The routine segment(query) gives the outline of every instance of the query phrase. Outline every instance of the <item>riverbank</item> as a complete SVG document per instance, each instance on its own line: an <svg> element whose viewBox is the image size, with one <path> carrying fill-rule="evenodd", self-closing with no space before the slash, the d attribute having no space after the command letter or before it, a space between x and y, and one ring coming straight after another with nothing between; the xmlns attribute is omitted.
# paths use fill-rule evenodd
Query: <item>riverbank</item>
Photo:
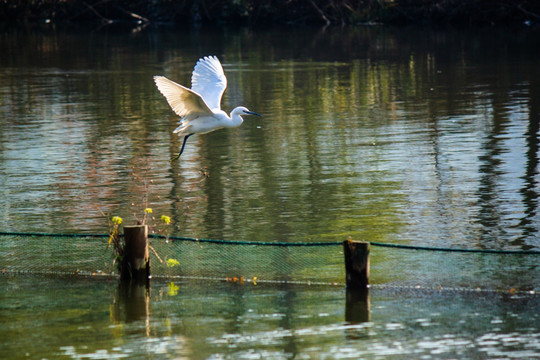
<svg viewBox="0 0 540 360"><path fill-rule="evenodd" d="M345 0L294 0L290 1L278 0L261 1L249 0L190 0L179 2L168 0L72 0L0 0L0 23L98 22L106 24L128 22L155 24L177 24L235 26L308 25L340 25L381 23L392 24L483 25L540 26L540 2L535 0Z"/></svg>

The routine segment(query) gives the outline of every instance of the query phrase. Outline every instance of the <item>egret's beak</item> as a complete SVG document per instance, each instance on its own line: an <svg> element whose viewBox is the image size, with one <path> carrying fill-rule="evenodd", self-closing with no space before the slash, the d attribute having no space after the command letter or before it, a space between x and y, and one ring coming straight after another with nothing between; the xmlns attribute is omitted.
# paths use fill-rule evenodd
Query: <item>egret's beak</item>
<svg viewBox="0 0 540 360"><path fill-rule="evenodd" d="M263 116L259 114L251 111L244 111L245 114L258 116L261 117Z"/></svg>

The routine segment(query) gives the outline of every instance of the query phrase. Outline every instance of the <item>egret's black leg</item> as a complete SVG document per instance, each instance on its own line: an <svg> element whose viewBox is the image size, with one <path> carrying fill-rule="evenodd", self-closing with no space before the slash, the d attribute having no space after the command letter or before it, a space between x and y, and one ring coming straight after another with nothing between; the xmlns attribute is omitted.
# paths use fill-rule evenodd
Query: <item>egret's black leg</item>
<svg viewBox="0 0 540 360"><path fill-rule="evenodd" d="M184 148L186 144L187 139L192 135L194 135L194 133L192 133L185 136L183 142L181 149L179 153L175 158L171 159L171 161L175 161L179 159L179 158L183 152Z"/></svg>

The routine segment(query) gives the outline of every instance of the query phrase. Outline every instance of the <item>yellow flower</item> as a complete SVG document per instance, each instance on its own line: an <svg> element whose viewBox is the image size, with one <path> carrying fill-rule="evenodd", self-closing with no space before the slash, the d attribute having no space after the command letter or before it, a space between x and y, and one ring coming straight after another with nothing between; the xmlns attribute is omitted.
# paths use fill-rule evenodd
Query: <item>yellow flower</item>
<svg viewBox="0 0 540 360"><path fill-rule="evenodd" d="M174 259L173 260L172 258L167 260L167 265L168 267L172 267L176 266L180 264L178 260Z"/></svg>
<svg viewBox="0 0 540 360"><path fill-rule="evenodd" d="M144 211L146 214L151 214L153 212L152 209L153 208L145 208Z"/></svg>
<svg viewBox="0 0 540 360"><path fill-rule="evenodd" d="M113 224L118 225L120 225L123 221L123 219L122 218L118 216L113 216L111 220Z"/></svg>
<svg viewBox="0 0 540 360"><path fill-rule="evenodd" d="M169 223L170 225L171 219L169 216L163 215L161 217L162 222L168 225Z"/></svg>

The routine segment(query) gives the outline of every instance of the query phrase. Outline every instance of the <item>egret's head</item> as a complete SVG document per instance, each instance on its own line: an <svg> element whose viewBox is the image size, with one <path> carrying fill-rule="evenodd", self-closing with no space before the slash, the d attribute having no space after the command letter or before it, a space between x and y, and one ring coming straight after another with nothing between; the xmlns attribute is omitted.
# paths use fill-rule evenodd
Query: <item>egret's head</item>
<svg viewBox="0 0 540 360"><path fill-rule="evenodd" d="M246 108L246 107L241 106L234 109L233 112L237 113L239 115L253 115L258 116L260 117L261 115L257 113L253 112Z"/></svg>

